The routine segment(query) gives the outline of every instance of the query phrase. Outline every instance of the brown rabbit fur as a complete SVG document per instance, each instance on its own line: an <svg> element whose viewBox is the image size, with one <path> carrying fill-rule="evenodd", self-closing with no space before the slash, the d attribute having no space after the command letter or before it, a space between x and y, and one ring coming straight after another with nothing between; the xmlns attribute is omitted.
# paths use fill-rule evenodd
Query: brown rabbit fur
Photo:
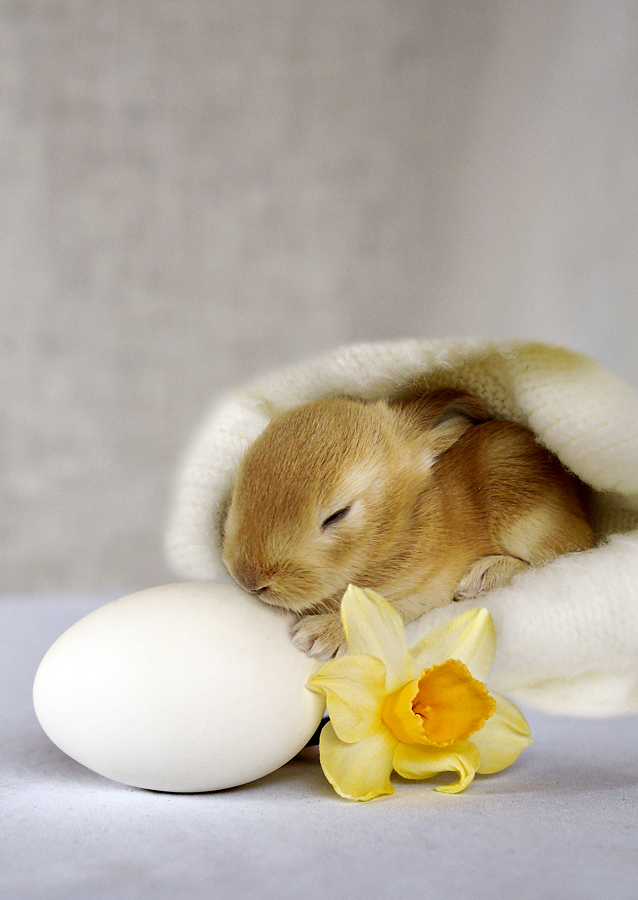
<svg viewBox="0 0 638 900"><path fill-rule="evenodd" d="M432 608L505 584L517 573L552 560L556 555L590 548L595 540L586 515L587 489L523 426L491 419L477 398L459 389L441 389L409 400L366 402L349 398L320 399L293 409L275 418L247 451L238 471L224 528L223 559L232 577L267 603L293 611L300 618L293 628L294 643L320 659L340 654L346 648L338 608L348 583L371 588L386 596L407 623Z"/></svg>

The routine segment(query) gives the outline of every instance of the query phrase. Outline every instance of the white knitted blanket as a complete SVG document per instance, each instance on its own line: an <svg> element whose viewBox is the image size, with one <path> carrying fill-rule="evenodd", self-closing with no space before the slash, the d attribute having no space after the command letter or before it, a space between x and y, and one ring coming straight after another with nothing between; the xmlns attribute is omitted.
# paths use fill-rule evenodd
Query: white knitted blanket
<svg viewBox="0 0 638 900"><path fill-rule="evenodd" d="M357 345L339 349L328 355L272 374L217 402L195 437L179 471L166 545L169 561L182 578L229 580L221 561L219 526L239 458L275 413L311 399L345 394L370 399L449 386L463 387L481 397L492 414L527 425L550 450L595 491L594 526L600 541L594 550L562 557L542 568L519 575L511 584L472 601L459 602L427 614L407 628L411 640L424 628L423 623L436 622L476 605L488 608L495 620L498 637L497 661L489 684L520 701L551 711L583 715L613 715L638 712L638 396L626 384L588 357L560 348L534 343L450 339Z"/></svg>

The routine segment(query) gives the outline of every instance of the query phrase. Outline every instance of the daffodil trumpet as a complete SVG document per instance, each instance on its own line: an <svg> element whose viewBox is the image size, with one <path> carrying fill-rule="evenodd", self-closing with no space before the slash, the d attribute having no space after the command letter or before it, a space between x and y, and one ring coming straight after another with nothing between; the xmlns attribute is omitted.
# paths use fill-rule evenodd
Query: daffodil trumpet
<svg viewBox="0 0 638 900"><path fill-rule="evenodd" d="M393 770L407 779L426 779L443 772L454 772L459 776L455 783L437 786L435 790L453 794L464 790L477 774L495 773L512 764L531 741L529 726L519 708L484 685L494 664L497 637L491 616L486 609L472 609L431 630L408 647L403 622L396 610L378 593L350 585L342 600L341 611L349 653L325 664L309 679L308 688L325 695L329 719L320 736L320 760L324 773L338 794L347 799L364 800L395 792L390 777Z"/></svg>

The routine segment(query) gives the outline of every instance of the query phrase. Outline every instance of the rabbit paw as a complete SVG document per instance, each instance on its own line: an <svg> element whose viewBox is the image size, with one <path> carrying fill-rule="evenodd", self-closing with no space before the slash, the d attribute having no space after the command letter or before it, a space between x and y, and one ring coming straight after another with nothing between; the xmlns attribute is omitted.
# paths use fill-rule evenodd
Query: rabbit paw
<svg viewBox="0 0 638 900"><path fill-rule="evenodd" d="M473 599L492 589L503 586L509 583L513 577L521 572L529 570L529 564L517 558L506 555L493 555L484 557L472 564L465 574L455 593L454 600Z"/></svg>
<svg viewBox="0 0 638 900"><path fill-rule="evenodd" d="M293 642L297 647L311 656L320 660L327 660L343 654L347 648L342 622L338 613L333 612L305 616L291 628Z"/></svg>

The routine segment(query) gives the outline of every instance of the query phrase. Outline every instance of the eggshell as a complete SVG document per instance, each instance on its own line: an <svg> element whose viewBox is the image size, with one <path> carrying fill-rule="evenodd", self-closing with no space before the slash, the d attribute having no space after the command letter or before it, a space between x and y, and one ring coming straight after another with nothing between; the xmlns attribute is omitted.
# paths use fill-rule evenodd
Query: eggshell
<svg viewBox="0 0 638 900"><path fill-rule="evenodd" d="M52 741L65 753L101 775L129 785L161 791L186 792L210 791L246 783L276 770L304 747L319 723L324 710L324 700L304 686L319 664L294 647L290 638L291 615L270 608L232 584L206 582L165 585L144 590L105 605L77 622L54 643L40 664L34 684L34 706L41 725Z"/></svg>

